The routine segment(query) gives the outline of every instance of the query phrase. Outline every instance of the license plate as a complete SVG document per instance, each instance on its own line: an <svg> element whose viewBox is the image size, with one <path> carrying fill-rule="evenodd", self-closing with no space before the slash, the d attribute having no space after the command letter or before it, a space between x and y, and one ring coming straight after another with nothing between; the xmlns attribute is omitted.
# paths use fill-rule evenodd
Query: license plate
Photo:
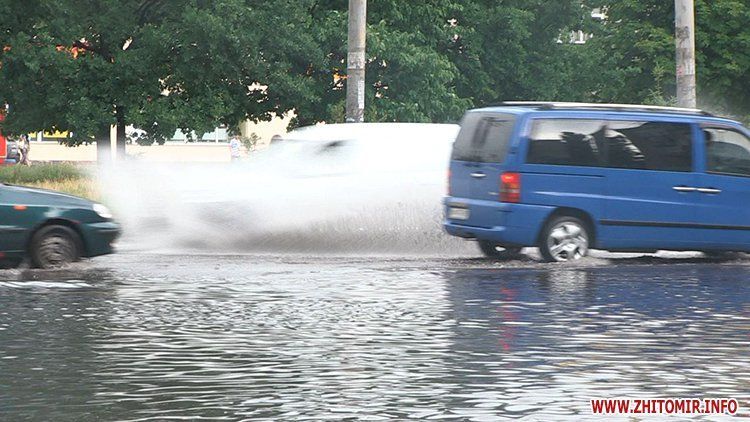
<svg viewBox="0 0 750 422"><path fill-rule="evenodd" d="M460 220L468 220L470 215L470 210L467 208L449 207L448 217L449 219Z"/></svg>

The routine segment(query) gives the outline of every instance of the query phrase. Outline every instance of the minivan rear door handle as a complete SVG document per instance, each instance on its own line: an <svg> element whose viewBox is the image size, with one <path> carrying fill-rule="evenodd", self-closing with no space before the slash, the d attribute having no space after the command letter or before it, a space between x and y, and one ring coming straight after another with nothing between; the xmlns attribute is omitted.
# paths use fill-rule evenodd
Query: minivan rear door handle
<svg viewBox="0 0 750 422"><path fill-rule="evenodd" d="M712 188L698 188L697 191L701 193L710 194L720 194L722 191L718 189Z"/></svg>
<svg viewBox="0 0 750 422"><path fill-rule="evenodd" d="M694 192L698 190L698 189L694 187L684 186L675 186L672 188L676 191L681 192Z"/></svg>
<svg viewBox="0 0 750 422"><path fill-rule="evenodd" d="M469 175L473 178L481 179L486 177L486 174L481 172L474 172L476 173L472 173Z"/></svg>

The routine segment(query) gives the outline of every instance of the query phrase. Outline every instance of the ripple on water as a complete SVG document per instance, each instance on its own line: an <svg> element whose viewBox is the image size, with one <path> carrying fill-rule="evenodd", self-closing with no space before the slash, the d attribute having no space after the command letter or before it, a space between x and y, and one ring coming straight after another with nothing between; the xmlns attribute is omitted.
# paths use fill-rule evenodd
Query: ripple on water
<svg viewBox="0 0 750 422"><path fill-rule="evenodd" d="M370 267L362 263L315 265L274 263L272 271L265 263L230 263L231 272L187 266L185 271L172 278L151 274L113 273L109 284L83 278L62 282L34 281L20 289L21 281L0 281L0 391L5 392L0 418L145 420L150 418L275 419L336 419L349 418L490 420L524 418L540 420L588 418L588 399L598 397L737 397L747 403L750 380L750 296L746 291L747 268L738 266L720 275L695 267L643 266L514 270L429 268L410 265L400 270ZM67 284L66 288L55 289L48 285Z"/></svg>

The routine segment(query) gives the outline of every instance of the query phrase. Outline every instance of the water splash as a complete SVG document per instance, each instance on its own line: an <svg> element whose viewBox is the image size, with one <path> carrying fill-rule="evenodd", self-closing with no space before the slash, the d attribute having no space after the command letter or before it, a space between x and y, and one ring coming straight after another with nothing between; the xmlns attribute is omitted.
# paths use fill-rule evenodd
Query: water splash
<svg viewBox="0 0 750 422"><path fill-rule="evenodd" d="M126 162L101 172L102 190L126 230L125 243L137 243L139 248L179 250L184 249L231 251L424 254L451 255L473 253L472 245L445 235L441 228L441 202L446 186L446 172L452 143L459 128L455 125L409 124L349 124L309 127L290 132L284 140L264 151L253 153L245 162L234 164L205 164Z"/></svg>

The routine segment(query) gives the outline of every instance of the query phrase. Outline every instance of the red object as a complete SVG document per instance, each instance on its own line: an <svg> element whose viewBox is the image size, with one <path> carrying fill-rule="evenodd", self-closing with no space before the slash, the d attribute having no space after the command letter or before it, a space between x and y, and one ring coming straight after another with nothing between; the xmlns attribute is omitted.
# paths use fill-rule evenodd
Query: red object
<svg viewBox="0 0 750 422"><path fill-rule="evenodd" d="M500 186L500 202L519 203L521 198L521 177L520 173L510 172L506 172L501 175Z"/></svg>

